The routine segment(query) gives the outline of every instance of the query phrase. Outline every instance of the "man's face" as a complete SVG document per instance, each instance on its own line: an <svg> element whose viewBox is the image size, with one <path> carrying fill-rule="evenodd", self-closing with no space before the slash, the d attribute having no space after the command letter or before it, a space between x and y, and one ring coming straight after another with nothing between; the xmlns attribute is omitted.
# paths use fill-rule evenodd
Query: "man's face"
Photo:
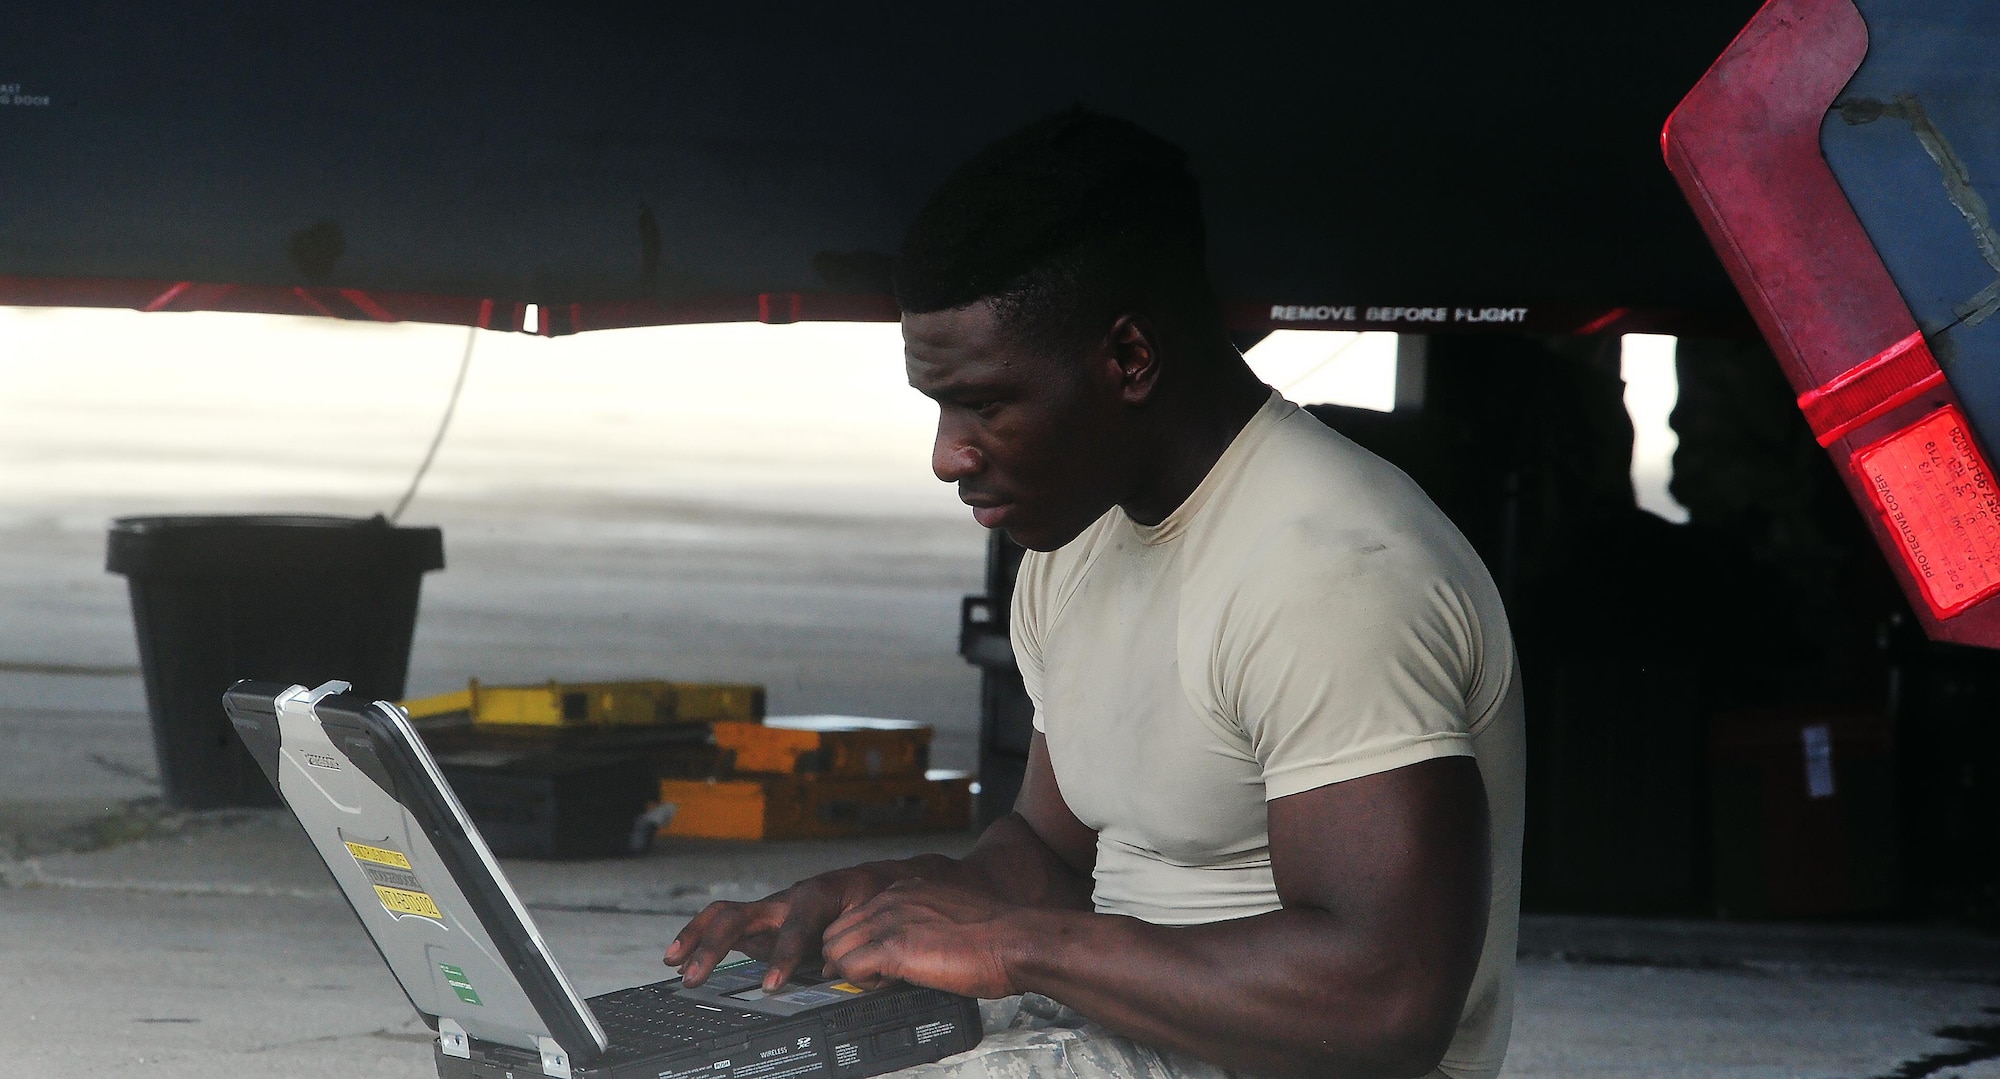
<svg viewBox="0 0 2000 1079"><path fill-rule="evenodd" d="M1066 544L1113 505L1119 497L1121 413L1115 379L1095 369L1088 358L1054 356L1005 335L985 302L945 311L902 316L909 384L938 403L940 413L932 466L939 480L954 483L982 527L1004 528L1015 541L1032 550L1049 551Z"/></svg>

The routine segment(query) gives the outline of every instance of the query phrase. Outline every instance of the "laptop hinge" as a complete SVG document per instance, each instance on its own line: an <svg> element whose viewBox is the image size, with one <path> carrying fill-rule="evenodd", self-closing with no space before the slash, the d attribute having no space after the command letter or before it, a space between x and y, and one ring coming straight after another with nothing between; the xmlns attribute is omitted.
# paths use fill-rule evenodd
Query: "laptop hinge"
<svg viewBox="0 0 2000 1079"><path fill-rule="evenodd" d="M467 1033L462 1026L450 1018L438 1017L438 1033L441 1052L444 1056L470 1060L470 1047Z"/></svg>
<svg viewBox="0 0 2000 1079"><path fill-rule="evenodd" d="M571 1070L568 1054L551 1038L539 1037L538 1042L544 1075L558 1079L571 1079Z"/></svg>

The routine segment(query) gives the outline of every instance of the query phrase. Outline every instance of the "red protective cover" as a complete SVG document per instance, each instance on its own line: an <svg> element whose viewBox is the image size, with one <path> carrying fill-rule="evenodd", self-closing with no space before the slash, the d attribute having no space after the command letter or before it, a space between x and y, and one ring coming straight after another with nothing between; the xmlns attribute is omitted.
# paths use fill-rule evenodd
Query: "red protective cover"
<svg viewBox="0 0 2000 1079"><path fill-rule="evenodd" d="M2000 648L2000 529L1992 525L2000 514L1985 453L1968 435L1955 397L1887 270L1823 157L1819 141L1821 121L1868 51L1868 29L1851 0L1770 0L1675 110L1661 135L1666 161L1799 396L1802 411L1836 462L1931 638Z"/></svg>

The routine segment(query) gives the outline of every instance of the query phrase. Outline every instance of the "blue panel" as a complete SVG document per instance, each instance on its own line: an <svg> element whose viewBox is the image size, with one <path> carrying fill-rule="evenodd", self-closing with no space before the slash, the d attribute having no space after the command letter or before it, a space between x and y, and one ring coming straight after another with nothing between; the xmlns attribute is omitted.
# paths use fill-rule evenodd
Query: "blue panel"
<svg viewBox="0 0 2000 1079"><path fill-rule="evenodd" d="M1987 447L2000 447L2000 236L1991 235L1992 208L2000 208L2000 9L1989 0L1856 0L1870 31L1870 52L1822 125L1822 147L1830 166L1922 329ZM1987 312L1976 310L1982 296L1996 299ZM1982 252L1981 231L1988 231L1989 248ZM1947 179L1955 174L1965 182L1954 188Z"/></svg>

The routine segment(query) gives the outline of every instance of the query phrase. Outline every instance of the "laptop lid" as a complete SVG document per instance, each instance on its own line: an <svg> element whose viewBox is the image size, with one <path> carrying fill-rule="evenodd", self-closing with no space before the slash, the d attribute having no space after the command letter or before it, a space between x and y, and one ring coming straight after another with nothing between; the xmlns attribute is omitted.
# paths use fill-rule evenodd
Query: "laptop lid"
<svg viewBox="0 0 2000 1079"><path fill-rule="evenodd" d="M243 681L225 692L223 704L233 724L304 830L415 1009L437 1030L446 1055L467 1056L467 1036L541 1053L545 1075L568 1077L571 1057L585 1063L600 1058L608 1044L602 1027L560 969L525 909L408 720L397 706L346 694L347 683L331 682L315 689Z"/></svg>

